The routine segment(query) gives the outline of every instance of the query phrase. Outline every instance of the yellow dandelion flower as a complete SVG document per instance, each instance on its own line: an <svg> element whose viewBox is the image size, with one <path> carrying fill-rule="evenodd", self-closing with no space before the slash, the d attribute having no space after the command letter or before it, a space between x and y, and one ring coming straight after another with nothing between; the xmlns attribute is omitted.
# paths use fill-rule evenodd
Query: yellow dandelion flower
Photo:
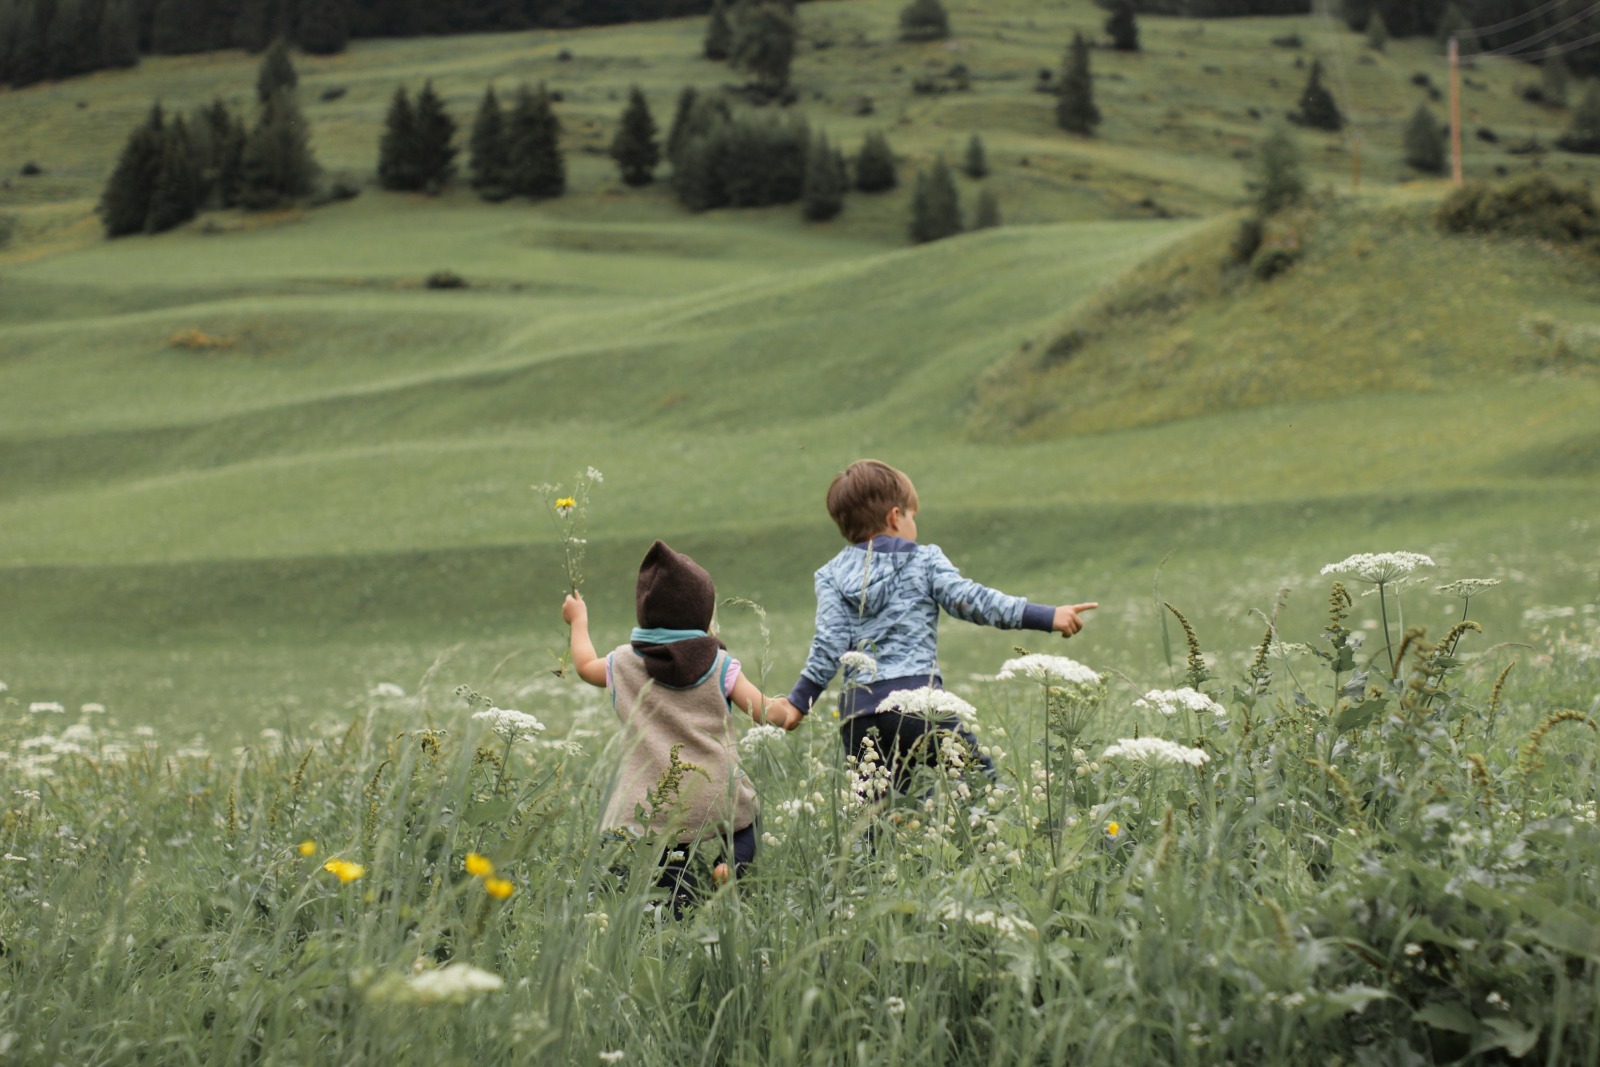
<svg viewBox="0 0 1600 1067"><path fill-rule="evenodd" d="M483 882L485 891L491 896L500 900L506 900L515 890L515 886L509 880L493 877L486 877Z"/></svg>
<svg viewBox="0 0 1600 1067"><path fill-rule="evenodd" d="M1114 821L1109 823L1106 828L1106 834L1110 837L1114 838L1120 835L1121 828L1119 823Z"/></svg>
<svg viewBox="0 0 1600 1067"><path fill-rule="evenodd" d="M299 854L303 857L310 857L315 855L318 849L317 843L313 839L308 839L301 842L298 848Z"/></svg>
<svg viewBox="0 0 1600 1067"><path fill-rule="evenodd" d="M338 859L331 859L324 864L324 869L338 877L341 883L348 883L361 878L366 874L366 868L361 864Z"/></svg>
<svg viewBox="0 0 1600 1067"><path fill-rule="evenodd" d="M486 857L475 852L467 854L464 864L465 869L468 874L477 878L486 878L493 875L495 869L493 863Z"/></svg>
<svg viewBox="0 0 1600 1067"><path fill-rule="evenodd" d="M564 497L557 499L554 503L554 507L557 512L564 516L576 508L576 500L571 497Z"/></svg>

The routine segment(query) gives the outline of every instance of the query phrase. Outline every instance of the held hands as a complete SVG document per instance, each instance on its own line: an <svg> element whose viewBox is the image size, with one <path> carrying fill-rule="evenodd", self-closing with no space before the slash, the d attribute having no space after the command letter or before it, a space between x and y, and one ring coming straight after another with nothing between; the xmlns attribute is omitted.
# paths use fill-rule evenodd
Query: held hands
<svg viewBox="0 0 1600 1067"><path fill-rule="evenodd" d="M767 724L779 726L786 730L791 731L798 727L804 718L803 714L791 703L786 698L780 697L767 702L764 718Z"/></svg>
<svg viewBox="0 0 1600 1067"><path fill-rule="evenodd" d="M564 600L562 611L563 621L569 625L587 625L587 607L581 596L570 594Z"/></svg>
<svg viewBox="0 0 1600 1067"><path fill-rule="evenodd" d="M1080 613L1095 609L1099 606L1097 602L1090 602L1056 608L1052 627L1054 631L1062 634L1063 638L1069 638L1080 630L1085 623Z"/></svg>

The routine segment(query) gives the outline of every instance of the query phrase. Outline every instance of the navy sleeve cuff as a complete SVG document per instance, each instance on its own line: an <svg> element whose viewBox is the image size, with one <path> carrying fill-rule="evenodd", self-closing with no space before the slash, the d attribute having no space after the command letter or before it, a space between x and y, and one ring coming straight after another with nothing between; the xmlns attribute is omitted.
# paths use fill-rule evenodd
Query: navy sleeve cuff
<svg viewBox="0 0 1600 1067"><path fill-rule="evenodd" d="M788 698L790 702L803 714L808 713L826 689L825 685L818 684L803 675L796 684Z"/></svg>
<svg viewBox="0 0 1600 1067"><path fill-rule="evenodd" d="M1055 607L1047 605L1037 604L1029 602L1024 606L1019 628L1047 632L1053 631L1054 623Z"/></svg>

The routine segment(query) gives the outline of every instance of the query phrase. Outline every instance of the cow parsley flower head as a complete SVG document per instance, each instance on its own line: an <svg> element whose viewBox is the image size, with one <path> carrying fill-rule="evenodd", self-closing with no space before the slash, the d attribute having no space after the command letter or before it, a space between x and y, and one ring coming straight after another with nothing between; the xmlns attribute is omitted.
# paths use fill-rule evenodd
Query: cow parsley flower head
<svg viewBox="0 0 1600 1067"><path fill-rule="evenodd" d="M966 701L944 690L928 686L893 692L878 705L879 711L894 711L904 715L935 720L955 718L967 729L976 731L978 726L976 709Z"/></svg>
<svg viewBox="0 0 1600 1067"><path fill-rule="evenodd" d="M746 752L752 752L758 750L768 744L782 739L787 736L787 732L784 728L772 725L756 725L742 735L738 742L739 748Z"/></svg>
<svg viewBox="0 0 1600 1067"><path fill-rule="evenodd" d="M406 696L405 690L400 686L391 682L381 682L369 690L368 697L375 699L400 699Z"/></svg>
<svg viewBox="0 0 1600 1067"><path fill-rule="evenodd" d="M1419 566L1434 566L1434 561L1426 555L1410 552L1389 552L1385 553L1364 553L1352 555L1342 561L1324 566L1321 571L1321 575L1340 574L1373 584L1385 584L1408 575Z"/></svg>
<svg viewBox="0 0 1600 1067"><path fill-rule="evenodd" d="M406 983L412 1000L419 1004L450 1003L465 1003L477 994L497 991L503 988L505 982L497 975L465 963L454 962L436 970L424 969L407 977Z"/></svg>
<svg viewBox="0 0 1600 1067"><path fill-rule="evenodd" d="M875 658L864 652L852 650L844 652L840 657L841 667L847 672L863 675L869 680L876 678L878 669Z"/></svg>
<svg viewBox="0 0 1600 1067"><path fill-rule="evenodd" d="M1457 597L1463 599L1468 599L1500 584L1502 580L1491 578L1467 578L1454 581L1437 587L1436 591L1441 594Z"/></svg>
<svg viewBox="0 0 1600 1067"><path fill-rule="evenodd" d="M66 710L63 704L57 702L31 702L28 711L33 714L63 714Z"/></svg>
<svg viewBox="0 0 1600 1067"><path fill-rule="evenodd" d="M1109 746L1103 754L1102 759L1119 759L1146 767L1181 764L1199 768L1211 758L1203 749L1187 747L1162 738L1148 737L1122 739Z"/></svg>
<svg viewBox="0 0 1600 1067"><path fill-rule="evenodd" d="M491 707L485 710L474 713L472 719L484 721L494 733L509 742L533 739L545 730L545 726L535 717L516 710Z"/></svg>
<svg viewBox="0 0 1600 1067"><path fill-rule="evenodd" d="M1183 710L1199 714L1208 713L1218 718L1226 717L1226 709L1206 695L1192 688L1186 687L1174 690L1151 690L1134 702L1134 707L1157 711L1171 717Z"/></svg>
<svg viewBox="0 0 1600 1067"><path fill-rule="evenodd" d="M998 679L1027 678L1047 685L1074 684L1086 686L1098 686L1102 680L1095 671L1067 657L1045 654L1028 654L1005 662L997 675Z"/></svg>

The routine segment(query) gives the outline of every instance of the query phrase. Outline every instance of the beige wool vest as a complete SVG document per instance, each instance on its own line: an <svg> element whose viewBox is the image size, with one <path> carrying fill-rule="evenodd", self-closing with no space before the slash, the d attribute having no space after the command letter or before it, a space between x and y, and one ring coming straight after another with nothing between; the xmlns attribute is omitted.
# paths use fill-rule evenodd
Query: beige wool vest
<svg viewBox="0 0 1600 1067"><path fill-rule="evenodd" d="M731 833L751 824L759 812L754 788L741 766L737 746L738 737L733 708L724 696L724 680L732 662L726 651L720 652L708 674L693 686L678 689L650 679L643 658L626 644L607 655L613 705L622 727L619 764L600 829L624 829L656 837L672 831L679 844ZM682 771L676 791L661 789L671 769L671 750L679 744L678 762L696 768Z"/></svg>

